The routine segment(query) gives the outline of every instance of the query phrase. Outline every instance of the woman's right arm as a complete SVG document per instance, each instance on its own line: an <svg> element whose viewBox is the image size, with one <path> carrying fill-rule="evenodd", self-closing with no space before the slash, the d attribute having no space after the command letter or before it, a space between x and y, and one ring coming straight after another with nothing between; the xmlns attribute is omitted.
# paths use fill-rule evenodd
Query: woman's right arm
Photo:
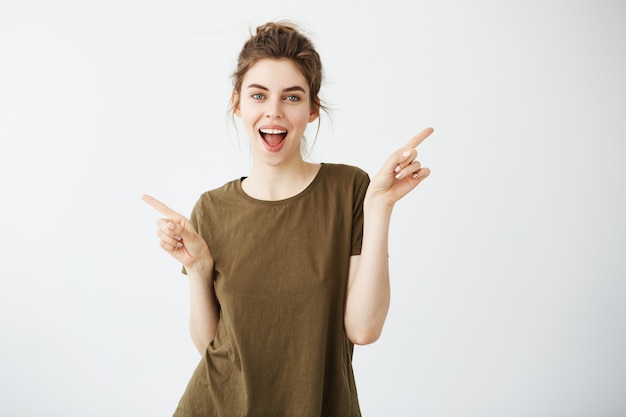
<svg viewBox="0 0 626 417"><path fill-rule="evenodd" d="M203 355L210 342L214 339L217 329L219 312L212 279L213 275L214 263L208 247L204 239L198 235L193 226L186 218L151 196L145 195L141 198L165 217L157 220L157 235L160 240L160 246L172 256L183 264L188 276L190 292L190 331L192 340L198 351Z"/></svg>
<svg viewBox="0 0 626 417"><path fill-rule="evenodd" d="M203 269L195 268L186 268L188 277L190 294L190 317L189 324L191 337L194 344L199 353L203 354L208 346L214 338L216 333L219 315L212 278L213 272L212 262L210 268Z"/></svg>

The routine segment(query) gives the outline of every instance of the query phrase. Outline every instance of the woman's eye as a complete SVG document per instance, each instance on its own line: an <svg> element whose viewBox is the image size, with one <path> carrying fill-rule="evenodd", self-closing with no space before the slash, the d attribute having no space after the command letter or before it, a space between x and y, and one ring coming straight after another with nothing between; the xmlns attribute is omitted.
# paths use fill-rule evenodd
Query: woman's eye
<svg viewBox="0 0 626 417"><path fill-rule="evenodd" d="M300 100L301 99L297 96L291 95L286 97L286 100L289 101L295 102Z"/></svg>
<svg viewBox="0 0 626 417"><path fill-rule="evenodd" d="M264 98L263 94L257 93L256 93L251 96L254 100L260 100Z"/></svg>

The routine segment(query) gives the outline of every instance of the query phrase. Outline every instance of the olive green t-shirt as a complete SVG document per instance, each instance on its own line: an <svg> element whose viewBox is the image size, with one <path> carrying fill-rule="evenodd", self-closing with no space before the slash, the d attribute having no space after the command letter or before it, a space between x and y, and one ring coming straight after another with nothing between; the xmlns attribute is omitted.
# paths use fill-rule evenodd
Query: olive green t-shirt
<svg viewBox="0 0 626 417"><path fill-rule="evenodd" d="M281 201L265 201L252 198L243 191L240 179L203 194L193 209L191 221L208 245L214 259L214 286L220 309L217 333L195 371L173 416L268 417L357 417L360 413L352 367L353 345L346 336L344 328L344 306L350 256L360 254L363 228L363 200L370 179L365 172L352 166L323 163L312 183L299 194Z"/></svg>

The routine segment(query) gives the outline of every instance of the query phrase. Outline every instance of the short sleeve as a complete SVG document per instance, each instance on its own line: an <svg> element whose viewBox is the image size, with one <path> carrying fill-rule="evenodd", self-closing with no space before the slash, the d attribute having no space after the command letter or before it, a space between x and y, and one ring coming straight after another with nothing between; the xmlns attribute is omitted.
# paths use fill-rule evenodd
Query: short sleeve
<svg viewBox="0 0 626 417"><path fill-rule="evenodd" d="M353 197L352 230L351 256L360 255L362 246L363 230L364 217L363 212L363 204L365 196L370 180L368 174L363 171L359 170L358 174L355 178Z"/></svg>
<svg viewBox="0 0 626 417"><path fill-rule="evenodd" d="M197 232L199 233L199 228L198 215L200 199L194 206L190 215L189 220L192 225L196 231ZM186 269L183 265L181 272L186 275L187 274Z"/></svg>

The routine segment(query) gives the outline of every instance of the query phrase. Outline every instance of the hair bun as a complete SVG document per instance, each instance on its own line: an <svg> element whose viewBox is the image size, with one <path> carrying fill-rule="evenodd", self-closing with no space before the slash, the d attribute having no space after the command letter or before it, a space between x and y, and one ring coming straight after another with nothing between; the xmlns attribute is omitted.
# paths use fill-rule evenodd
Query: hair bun
<svg viewBox="0 0 626 417"><path fill-rule="evenodd" d="M258 35L269 32L281 31L286 32L295 32L298 30L297 25L291 22L287 21L279 21L277 22L268 22L256 28L256 34Z"/></svg>

